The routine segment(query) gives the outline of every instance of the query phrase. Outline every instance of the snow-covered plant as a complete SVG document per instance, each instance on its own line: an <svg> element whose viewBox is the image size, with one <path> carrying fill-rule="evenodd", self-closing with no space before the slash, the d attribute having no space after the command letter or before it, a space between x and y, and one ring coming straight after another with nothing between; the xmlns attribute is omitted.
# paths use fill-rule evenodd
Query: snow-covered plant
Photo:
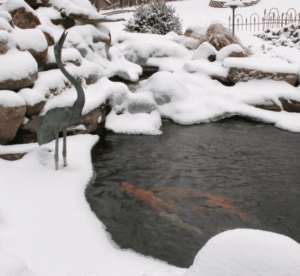
<svg viewBox="0 0 300 276"><path fill-rule="evenodd" d="M172 31L178 34L182 34L182 26L181 21L178 16L175 15L175 8L171 5L167 5L164 0L154 0L147 5L141 5L137 7L133 15L133 18L128 20L124 25L125 29L124 30L128 32L145 33L162 34L166 34Z"/></svg>

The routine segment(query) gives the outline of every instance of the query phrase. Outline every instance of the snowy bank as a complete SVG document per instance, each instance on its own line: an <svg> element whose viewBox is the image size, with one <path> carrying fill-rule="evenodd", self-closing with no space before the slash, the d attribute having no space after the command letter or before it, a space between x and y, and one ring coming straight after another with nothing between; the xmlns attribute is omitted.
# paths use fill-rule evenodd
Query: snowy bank
<svg viewBox="0 0 300 276"><path fill-rule="evenodd" d="M178 269L163 262L149 258L127 250L120 250L111 240L109 236L105 231L105 227L90 209L84 195L85 188L93 174L90 156L90 150L99 137L88 135L68 136L68 166L55 172L53 159L54 141L40 148L37 144L19 145L17 150L28 153L20 160L11 162L0 159L1 174L0 191L0 253L17 257L24 261L30 270L43 275L64 276L73 271L79 271L73 274L79 276L87 275L88 269L99 273L103 276L124 275L140 276L149 270L156 269L166 271L177 270L183 274L185 270ZM8 257L3 261L4 256L0 262L0 271L6 271L1 276L13 276L13 269L20 268L18 276L36 275L22 272L24 265L19 265L20 261ZM15 146L0 146L0 153L15 151ZM11 270L7 271L10 265Z"/></svg>

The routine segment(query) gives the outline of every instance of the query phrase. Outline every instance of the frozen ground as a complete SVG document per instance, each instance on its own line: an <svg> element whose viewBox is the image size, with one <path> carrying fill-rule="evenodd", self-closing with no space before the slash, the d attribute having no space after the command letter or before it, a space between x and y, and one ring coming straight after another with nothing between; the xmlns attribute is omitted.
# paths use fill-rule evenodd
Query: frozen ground
<svg viewBox="0 0 300 276"><path fill-rule="evenodd" d="M29 152L21 160L12 162L0 159L1 176L0 187L0 276L97 276L151 276L184 275L187 270L174 267L160 261L145 257L132 252L119 250L113 243L105 232L104 226L91 211L84 197L84 189L93 174L89 151L98 138L87 134L68 138L68 167L55 171L53 156L54 143L40 147L36 144L9 146L0 146L0 154L10 153ZM146 48L145 41L151 41L153 37L149 36L144 42L141 48L136 49L136 37L122 34L123 22L105 24L111 29L114 45L111 49L111 55L115 61L93 69L105 74L129 67L127 75L132 80L138 78L140 67L127 62L122 55L134 58L141 54L147 63L159 65L162 71L143 83L134 97L123 84L112 84L105 76L96 83L86 87L87 101L84 112L91 110L96 101L102 102L105 97L111 97L116 106L107 121L108 127L118 132L135 133L160 134L160 116L168 117L181 124L205 122L222 117L224 113L239 114L272 123L279 127L293 131L300 131L300 115L282 111L277 113L257 109L249 105L273 101L278 103L278 97L287 97L300 101L299 89L282 82L278 83L271 81L255 81L239 84L232 88L224 87L216 81L212 81L203 71L203 65L191 60L192 54L179 45L174 46L168 38L157 38L156 42L162 46L173 45L165 49L174 53L163 63L152 54L154 47ZM288 275L300 275L299 260L300 245L286 237L266 232L250 230L227 231L215 237L200 251L193 267L186 275L209 276L221 276L243 275L246 268L253 273L244 275L286 275L273 268L273 262L290 268ZM232 10L226 9L216 9L208 7L208 1L193 0L189 1L172 2L183 21L183 32L188 26L200 24L205 27L217 19L226 25ZM287 64L287 60L297 67L300 62L300 50L272 46L248 33L238 33L244 44L253 48L255 57L268 56L277 56ZM278 7L282 12L294 6L295 0L276 1L262 0L257 6L237 10L241 14L263 13L264 8ZM59 104L59 98L69 106L73 101L70 90L48 102L43 112ZM261 251L258 266L252 260L238 253L247 248L250 257ZM80 66L83 75L90 67L87 60ZM39 93L44 93L37 82L33 90ZM142 108L143 113L128 112L137 107ZM207 63L206 70L218 70L223 67L210 67ZM215 270L214 274L202 274L203 269L207 271ZM266 55L259 49L266 43ZM58 82L63 80L61 76L52 76ZM56 37L62 32L59 28L54 31ZM100 89L105 92L101 95L94 93ZM75 67L68 64L68 70L72 71ZM131 13L124 13L125 18L131 17ZM191 76L190 71L194 71L196 76ZM232 239L237 243L232 247ZM249 246L254 240L255 246ZM221 262L226 257L227 262ZM122 43L116 43L121 39Z"/></svg>

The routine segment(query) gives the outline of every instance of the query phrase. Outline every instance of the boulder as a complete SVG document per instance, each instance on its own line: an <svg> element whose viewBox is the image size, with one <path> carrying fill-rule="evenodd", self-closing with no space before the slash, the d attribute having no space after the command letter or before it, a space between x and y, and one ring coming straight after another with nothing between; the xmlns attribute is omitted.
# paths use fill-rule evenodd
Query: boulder
<svg viewBox="0 0 300 276"><path fill-rule="evenodd" d="M16 42L14 38L11 34L6 31L0 30L0 55L6 54L8 51L9 50L15 48L17 46Z"/></svg>
<svg viewBox="0 0 300 276"><path fill-rule="evenodd" d="M279 112L283 109L284 111L291 112L300 113L300 102L293 100L289 99L279 98L280 103L281 101L282 107L282 108L271 101L263 105L255 105L255 107L267 110Z"/></svg>
<svg viewBox="0 0 300 276"><path fill-rule="evenodd" d="M75 20L72 18L66 17L62 17L62 16L59 18L55 19L51 19L51 22L55 25L61 25L65 28L63 29L68 29L74 26L75 26Z"/></svg>
<svg viewBox="0 0 300 276"><path fill-rule="evenodd" d="M48 46L47 40L42 30L38 29L25 29L27 30L18 29L13 32L15 38L19 46L19 49L23 51L29 51L35 59L38 65L38 67L41 67L44 63L46 59Z"/></svg>
<svg viewBox="0 0 300 276"><path fill-rule="evenodd" d="M12 49L5 54L0 56L0 64L6 64L6 66L0 66L0 89L4 90L8 89L9 90L17 91L23 88L29 87L33 85L38 76L37 63L30 53L26 51L22 52L16 49Z"/></svg>
<svg viewBox="0 0 300 276"><path fill-rule="evenodd" d="M46 26L42 25L40 25L36 27L38 28L36 29L40 29L43 33L44 34L47 41L48 46L52 46L55 45L55 41L54 34L50 28Z"/></svg>
<svg viewBox="0 0 300 276"><path fill-rule="evenodd" d="M298 71L297 67L283 60L276 58L265 57L253 58L230 58L232 57L224 59L223 66L228 69L228 76L231 82L235 83L240 82L246 82L253 79L269 79L277 81L285 81L292 85L296 85L298 75Z"/></svg>
<svg viewBox="0 0 300 276"><path fill-rule="evenodd" d="M226 58L231 57L247 57L247 55L242 47L238 44L231 44L222 48L217 54L217 60L222 61Z"/></svg>
<svg viewBox="0 0 300 276"><path fill-rule="evenodd" d="M194 53L192 59L207 59L212 62L216 60L217 52L217 51L214 46L207 42L203 42L197 49Z"/></svg>
<svg viewBox="0 0 300 276"><path fill-rule="evenodd" d="M45 97L44 97L37 91L33 89L30 89L26 88L19 91L18 94L19 95L23 98L26 104L26 117L31 118L33 117L31 116L38 116L41 111L45 105L46 101Z"/></svg>
<svg viewBox="0 0 300 276"><path fill-rule="evenodd" d="M62 61L65 66L67 62L68 63L72 63L77 66L80 66L82 62L82 57L78 50L73 48L68 48L66 49L62 49ZM53 46L52 46L48 48L48 52L45 64L45 70L57 69L58 67L55 59Z"/></svg>
<svg viewBox="0 0 300 276"><path fill-rule="evenodd" d="M37 28L35 27L41 24L41 23L35 12L25 1L14 0L10 0L6 2L1 6L1 10L5 10L9 12L11 14L14 25L22 29L24 29Z"/></svg>
<svg viewBox="0 0 300 276"><path fill-rule="evenodd" d="M0 93L0 119L1 117L0 124L0 144L6 144L12 140L13 140L16 134L19 127L24 119L26 108L25 102L24 102L23 98L18 95L12 91L2 90Z"/></svg>
<svg viewBox="0 0 300 276"><path fill-rule="evenodd" d="M12 154L0 154L0 158L5 160L12 161L18 160L22 158L26 153L16 153Z"/></svg>

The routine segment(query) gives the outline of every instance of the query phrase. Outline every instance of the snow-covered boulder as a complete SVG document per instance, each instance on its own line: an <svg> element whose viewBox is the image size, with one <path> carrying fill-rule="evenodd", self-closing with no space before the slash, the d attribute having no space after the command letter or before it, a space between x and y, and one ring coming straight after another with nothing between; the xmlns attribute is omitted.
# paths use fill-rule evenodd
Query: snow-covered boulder
<svg viewBox="0 0 300 276"><path fill-rule="evenodd" d="M78 50L74 48L69 48L65 49L62 49L62 56L61 54L63 64L66 65L66 63L72 63L77 66L80 66L82 62L82 57ZM52 46L48 48L48 52L45 64L45 70L56 69L58 68L55 58L54 53L54 47Z"/></svg>
<svg viewBox="0 0 300 276"><path fill-rule="evenodd" d="M16 90L16 91L33 85L33 84L37 78L37 71L38 67L36 61L30 53L26 51L22 52L16 49L11 49L5 54L0 56L0 64L4 64L7 66L0 66L0 89Z"/></svg>
<svg viewBox="0 0 300 276"><path fill-rule="evenodd" d="M106 59L110 44L110 36L108 33L100 31L95 26L88 24L90 25L74 26L68 30L68 35L65 42L64 47L67 48L76 48L80 53L82 57L90 61L95 62L99 64L103 64L103 59Z"/></svg>
<svg viewBox="0 0 300 276"><path fill-rule="evenodd" d="M142 66L148 65L147 62L151 57L155 57L159 58L166 57L171 57L183 59L189 55L189 51L183 46L163 36L151 34L138 34L138 36L135 34L126 34L119 36L119 44L118 48L123 54L128 61L135 63Z"/></svg>
<svg viewBox="0 0 300 276"><path fill-rule="evenodd" d="M192 59L207 59L210 61L216 61L217 51L214 46L207 42L203 42L196 50L193 55Z"/></svg>
<svg viewBox="0 0 300 276"><path fill-rule="evenodd" d="M184 35L179 35L176 33L172 31L165 35L165 38L169 38L168 39L183 45L188 49L190 50L194 50L198 48L201 43L199 40L192 37L182 36Z"/></svg>
<svg viewBox="0 0 300 276"><path fill-rule="evenodd" d="M12 33L16 40L20 49L21 50L30 52L37 62L39 68L40 67L44 64L44 63L46 59L48 46L47 40L43 32L39 29L17 29L12 32Z"/></svg>
<svg viewBox="0 0 300 276"><path fill-rule="evenodd" d="M235 229L226 231L211 238L196 256L194 262L185 275L186 276L231 276L235 275L252 276L256 275L265 276L273 276L300 275L300 244L286 236L266 231L247 229Z"/></svg>
<svg viewBox="0 0 300 276"><path fill-rule="evenodd" d="M6 31L0 30L0 55L2 55L8 52L8 50L15 48L17 44L16 41L12 35Z"/></svg>
<svg viewBox="0 0 300 276"><path fill-rule="evenodd" d="M26 106L25 102L21 96L12 91L6 90L0 90L0 119L1 117L0 124L0 144L5 144L9 142L14 138L19 127L24 119L25 112L26 110Z"/></svg>
<svg viewBox="0 0 300 276"><path fill-rule="evenodd" d="M290 64L285 60L280 59L276 58L264 57L260 57L258 58L226 58L223 63L224 67L229 69L228 75L230 80L234 83L241 82L246 82L252 79L272 79L278 81L285 81L291 84L291 85L295 85L298 75L298 68L294 65Z"/></svg>
<svg viewBox="0 0 300 276"><path fill-rule="evenodd" d="M46 38L48 46L53 46L55 43L54 33L52 32L51 28L47 27L49 26L42 25L38 25L37 28L38 29L40 29L44 34Z"/></svg>
<svg viewBox="0 0 300 276"><path fill-rule="evenodd" d="M37 91L33 89L30 89L26 88L19 91L18 94L20 96L23 98L26 104L26 117L30 118L35 115L37 116L40 113L44 106L46 102L46 98L43 96Z"/></svg>
<svg viewBox="0 0 300 276"><path fill-rule="evenodd" d="M222 61L226 58L229 57L246 57L246 55L244 49L238 44L231 44L222 48L217 54L217 60Z"/></svg>
<svg viewBox="0 0 300 276"><path fill-rule="evenodd" d="M34 10L23 0L10 0L5 2L0 6L0 10L8 11L11 15L13 20L14 25L18 27L23 29L34 28L39 25L41 24Z"/></svg>

